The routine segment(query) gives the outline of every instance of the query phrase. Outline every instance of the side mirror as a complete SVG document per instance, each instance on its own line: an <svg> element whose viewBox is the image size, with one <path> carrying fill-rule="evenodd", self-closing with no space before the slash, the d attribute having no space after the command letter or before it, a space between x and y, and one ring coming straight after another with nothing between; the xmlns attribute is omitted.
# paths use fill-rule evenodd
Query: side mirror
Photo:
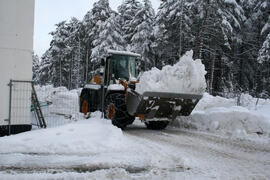
<svg viewBox="0 0 270 180"><path fill-rule="evenodd" d="M103 57L101 60L101 66L105 66L105 59Z"/></svg>

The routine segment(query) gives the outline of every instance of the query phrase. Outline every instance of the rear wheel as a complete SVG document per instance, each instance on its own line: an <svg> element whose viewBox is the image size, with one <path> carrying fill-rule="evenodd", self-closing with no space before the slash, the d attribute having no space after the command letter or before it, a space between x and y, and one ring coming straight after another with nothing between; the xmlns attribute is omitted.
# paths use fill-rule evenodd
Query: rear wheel
<svg viewBox="0 0 270 180"><path fill-rule="evenodd" d="M83 100L81 110L82 108L82 112L85 116L88 112L88 104L87 100Z"/></svg>
<svg viewBox="0 0 270 180"><path fill-rule="evenodd" d="M145 122L145 124L148 129L157 130L165 129L169 123L169 121L148 121L150 122Z"/></svg>
<svg viewBox="0 0 270 180"><path fill-rule="evenodd" d="M132 124L135 119L136 118L128 114L124 95L120 93L112 93L114 94L110 94L106 97L105 104L105 114L106 118L111 119L113 125L114 125L122 129L124 129L127 125Z"/></svg>
<svg viewBox="0 0 270 180"><path fill-rule="evenodd" d="M86 91L82 93L80 99L80 112L84 114L85 115L89 112L90 112L89 96L88 91L87 93Z"/></svg>

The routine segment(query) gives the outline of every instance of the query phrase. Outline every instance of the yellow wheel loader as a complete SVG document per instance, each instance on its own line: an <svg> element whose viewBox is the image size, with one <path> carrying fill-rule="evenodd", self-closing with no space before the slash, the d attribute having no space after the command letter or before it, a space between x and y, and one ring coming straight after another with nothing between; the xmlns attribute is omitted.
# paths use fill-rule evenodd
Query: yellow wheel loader
<svg viewBox="0 0 270 180"><path fill-rule="evenodd" d="M102 80L94 80L100 78L94 77L90 84L86 84L82 90L80 97L80 112L85 114L99 110L103 112L105 117L111 120L113 125L123 129L128 125L132 124L137 116L149 129L163 129L173 120L178 116L189 116L192 111L203 95L186 94L155 92L144 92L142 95L135 91L136 87L138 73L136 66L136 61L140 58L139 54L123 51L109 50L105 59L102 59L102 65L104 68L104 72L101 78Z"/></svg>

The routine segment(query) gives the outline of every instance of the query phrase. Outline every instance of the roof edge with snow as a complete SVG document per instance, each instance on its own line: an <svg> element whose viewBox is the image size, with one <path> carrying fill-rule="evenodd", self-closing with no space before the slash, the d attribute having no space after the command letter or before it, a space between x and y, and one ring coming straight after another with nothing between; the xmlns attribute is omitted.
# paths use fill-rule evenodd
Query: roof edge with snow
<svg viewBox="0 0 270 180"><path fill-rule="evenodd" d="M106 52L108 52L108 54L112 54L125 55L139 57L141 57L141 55L139 54L127 51L119 51L110 49Z"/></svg>

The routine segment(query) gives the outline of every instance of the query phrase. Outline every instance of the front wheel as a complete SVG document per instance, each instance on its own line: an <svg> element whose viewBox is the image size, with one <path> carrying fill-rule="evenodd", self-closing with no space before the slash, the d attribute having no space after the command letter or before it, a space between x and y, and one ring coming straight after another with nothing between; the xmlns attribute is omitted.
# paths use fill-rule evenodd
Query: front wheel
<svg viewBox="0 0 270 180"><path fill-rule="evenodd" d="M165 129L169 123L169 121L148 121L150 122L145 122L145 124L148 129L157 130Z"/></svg>
<svg viewBox="0 0 270 180"><path fill-rule="evenodd" d="M132 124L135 119L136 118L128 114L126 105L125 98L124 94L118 93L112 93L107 96L105 102L105 117L109 119L111 119L113 125L117 126L119 128L123 129L128 125Z"/></svg>

